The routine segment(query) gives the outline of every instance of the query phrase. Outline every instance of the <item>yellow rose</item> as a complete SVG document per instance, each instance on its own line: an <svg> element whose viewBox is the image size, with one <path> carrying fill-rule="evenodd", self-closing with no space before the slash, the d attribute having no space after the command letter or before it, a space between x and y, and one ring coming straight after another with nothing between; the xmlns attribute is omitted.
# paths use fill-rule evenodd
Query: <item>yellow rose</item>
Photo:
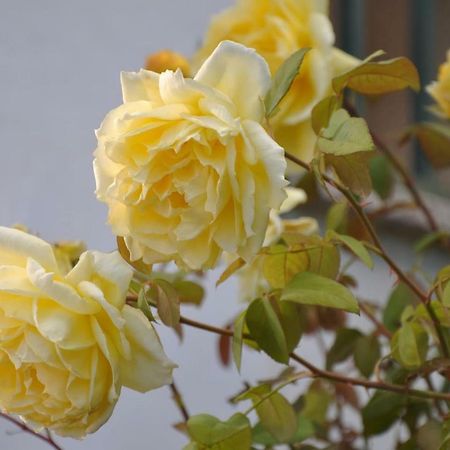
<svg viewBox="0 0 450 450"><path fill-rule="evenodd" d="M123 105L110 112L97 132L98 142L94 164L97 186L97 198L109 205L109 222L116 236L123 236L132 260L142 259L149 264L172 261L185 268L198 269L214 267L223 250L250 260L259 250L264 240L270 209L279 207L285 196L285 160L282 148L270 137L261 124L265 118L262 100L271 85L270 73L265 60L252 50L231 42L222 42L204 63L193 79L185 79L180 71L167 71L161 74L143 70L138 73L122 73Z"/></svg>
<svg viewBox="0 0 450 450"><path fill-rule="evenodd" d="M162 50L158 52L150 55L146 59L145 69L148 70L160 73L169 70L176 70L179 68L182 72L184 76L190 76L190 66L188 60L182 55L176 52L169 50Z"/></svg>
<svg viewBox="0 0 450 450"><path fill-rule="evenodd" d="M311 235L318 231L318 224L315 219L308 217L303 217L292 219L281 218L279 214L285 214L290 212L300 204L306 202L306 195L304 191L300 189L287 187L287 197L278 211L272 210L270 216L270 221L267 230L264 242L264 246L269 246L278 242L284 232L296 233L307 236ZM263 268L264 258L258 255L252 262L246 265L238 272L240 297L245 301L251 301L257 298L270 288L263 274Z"/></svg>
<svg viewBox="0 0 450 450"><path fill-rule="evenodd" d="M237 0L236 5L214 17L207 32L204 44L194 58L194 67L200 64L220 41L227 39L238 42L255 49L267 60L273 75L284 61L293 53L300 48L308 47L314 49L306 57L299 75L294 82L289 93L283 100L280 106L280 110L272 120L276 140L288 151L306 160L312 159L316 138L310 123L311 112L316 103L329 94L332 76L355 65L356 60L348 55L333 49L334 33L328 15L328 1L322 0Z"/></svg>
<svg viewBox="0 0 450 450"><path fill-rule="evenodd" d="M157 388L171 382L171 373L174 366L165 355L155 331L142 312L125 304L125 297L133 273L118 253L104 254L97 252L85 252L77 264L67 275L61 272L51 245L38 238L15 229L0 227L0 409L18 416L36 428L47 427L61 435L79 438L98 429L109 418L123 386L142 392Z"/></svg>
<svg viewBox="0 0 450 450"><path fill-rule="evenodd" d="M427 89L431 96L435 99L439 106L441 110L444 117L450 118L450 49L447 53L447 61L441 65L439 69L438 80L432 83Z"/></svg>

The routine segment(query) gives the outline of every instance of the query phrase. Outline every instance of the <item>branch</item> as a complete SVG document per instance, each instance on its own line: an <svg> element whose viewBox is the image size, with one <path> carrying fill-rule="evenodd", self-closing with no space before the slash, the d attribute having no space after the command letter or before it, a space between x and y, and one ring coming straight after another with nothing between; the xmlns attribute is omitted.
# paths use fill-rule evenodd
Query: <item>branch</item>
<svg viewBox="0 0 450 450"><path fill-rule="evenodd" d="M185 422L189 421L190 416L183 398L174 381L169 385L172 393L172 397L182 416Z"/></svg>
<svg viewBox="0 0 450 450"><path fill-rule="evenodd" d="M338 373L320 369L294 353L290 353L290 357L297 362L301 364L319 378L323 378L338 382L350 384L357 386L362 386L367 388L394 392L410 396L428 399L444 400L450 403L450 394L445 393L422 390L411 389L407 386L393 384L359 378L354 378L345 376ZM206 324L183 317L181 317L180 322L186 325L199 329L220 335L232 337L234 333L232 330ZM243 338L250 338L249 334L244 334Z"/></svg>
<svg viewBox="0 0 450 450"><path fill-rule="evenodd" d="M423 214L427 221L431 230L435 232L439 231L439 227L434 217L424 201L416 186L414 181L400 160L395 155L393 151L371 130L370 131L375 144L377 147L386 157L400 176L404 184L417 206L422 210ZM348 102L346 102L346 108L353 116L359 116L356 108Z"/></svg>
<svg viewBox="0 0 450 450"><path fill-rule="evenodd" d="M30 434L39 439L45 442L49 445L56 450L63 450L54 440L49 430L46 431L46 435L41 434L35 431L29 427L24 423L17 419L4 413L0 412L0 416L4 419L13 424L25 432Z"/></svg>

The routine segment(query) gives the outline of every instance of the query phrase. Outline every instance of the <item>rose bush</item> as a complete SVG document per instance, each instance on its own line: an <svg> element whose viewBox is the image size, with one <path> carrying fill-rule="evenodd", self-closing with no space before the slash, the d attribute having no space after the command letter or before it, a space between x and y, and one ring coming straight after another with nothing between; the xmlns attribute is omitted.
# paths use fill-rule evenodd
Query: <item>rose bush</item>
<svg viewBox="0 0 450 450"><path fill-rule="evenodd" d="M85 252L75 267L67 274L58 264L52 247L41 239L15 229L0 227L0 408L8 413L19 415L36 428L46 427L60 434L79 438L98 429L110 417L123 385L143 393L171 382L171 373L174 366L165 355L155 331L142 312L127 305L125 299L132 275L131 269L117 253Z"/></svg>
<svg viewBox="0 0 450 450"><path fill-rule="evenodd" d="M109 222L115 234L124 238L132 260L142 259L149 264L174 260L179 266L194 269L214 267L223 250L250 260L262 246L271 208L278 208L285 197L285 162L282 149L263 128L264 108L262 100L272 84L267 62L254 51L232 42L222 42L204 63L193 79L184 79L181 71L122 73L123 104L109 113L97 133L98 143L94 162L98 198L109 206Z"/></svg>

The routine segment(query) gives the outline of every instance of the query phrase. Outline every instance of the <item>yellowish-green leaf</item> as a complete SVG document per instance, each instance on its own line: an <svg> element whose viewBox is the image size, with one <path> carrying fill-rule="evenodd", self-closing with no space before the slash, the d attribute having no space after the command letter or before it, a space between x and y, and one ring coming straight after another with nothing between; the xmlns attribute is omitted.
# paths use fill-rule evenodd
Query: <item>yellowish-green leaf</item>
<svg viewBox="0 0 450 450"><path fill-rule="evenodd" d="M372 151L375 147L367 125L364 119L357 117L351 117L345 109L339 109L332 114L327 127L321 131L317 143L318 150L323 153L338 156L342 156L354 153Z"/></svg>
<svg viewBox="0 0 450 450"><path fill-rule="evenodd" d="M328 370L332 368L334 364L344 361L350 357L354 352L357 340L362 336L361 332L359 330L348 328L342 328L337 331L335 341L330 349L327 354L326 362L326 366Z"/></svg>
<svg viewBox="0 0 450 450"><path fill-rule="evenodd" d="M330 208L327 213L326 220L326 230L332 230L338 232L346 227L347 222L348 218L348 212L349 208L347 202L340 202L333 204Z"/></svg>
<svg viewBox="0 0 450 450"><path fill-rule="evenodd" d="M358 302L348 289L335 281L313 273L308 272L304 272L295 276L282 292L281 297L281 301L291 301L301 304L321 306L335 308L358 314L359 310Z"/></svg>
<svg viewBox="0 0 450 450"><path fill-rule="evenodd" d="M271 304L270 300L264 298L255 300L250 304L246 314L246 323L251 336L263 351L276 361L282 363L287 364L289 359L289 354L285 335L279 319Z"/></svg>
<svg viewBox="0 0 450 450"><path fill-rule="evenodd" d="M324 383L320 381L315 381L310 386L304 400L304 406L302 412L303 416L320 425L324 425L326 423L328 410L333 398Z"/></svg>
<svg viewBox="0 0 450 450"><path fill-rule="evenodd" d="M297 422L297 430L293 437L289 439L288 444L297 444L311 437L315 434L315 429L314 425L311 420L307 418L302 415L298 415ZM270 447L274 446L278 444L284 444L272 436L263 426L260 421L253 429L253 443L264 445L266 447Z"/></svg>
<svg viewBox="0 0 450 450"><path fill-rule="evenodd" d="M147 318L147 319L151 321L155 321L153 314L149 305L147 299L146 287L142 287L138 295L137 304L138 308L142 311Z"/></svg>
<svg viewBox="0 0 450 450"><path fill-rule="evenodd" d="M288 442L297 431L297 418L294 410L292 406L280 392L272 392L269 385L264 384L259 386L252 388L238 398L238 401L248 399L252 401L262 425L278 442Z"/></svg>
<svg viewBox="0 0 450 450"><path fill-rule="evenodd" d="M370 378L375 368L375 367L381 356L380 344L376 336L374 334L369 336L362 336L357 339L354 351L354 360L356 366L363 376Z"/></svg>
<svg viewBox="0 0 450 450"><path fill-rule="evenodd" d="M321 130L328 127L331 117L336 110L340 108L340 100L335 96L329 96L317 103L313 109L311 115L311 120L313 129L317 136L320 134Z"/></svg>
<svg viewBox="0 0 450 450"><path fill-rule="evenodd" d="M246 262L241 258L238 258L229 265L221 275L216 283L216 287L223 283L224 282L237 271L244 266L245 266Z"/></svg>
<svg viewBox="0 0 450 450"><path fill-rule="evenodd" d="M177 290L167 281L162 279L156 279L151 282L149 294L156 303L158 314L161 320L166 325L175 328L179 325L180 317L180 303Z"/></svg>
<svg viewBox="0 0 450 450"><path fill-rule="evenodd" d="M369 164L369 170L373 188L380 198L384 200L388 198L392 191L394 184L394 180L392 172L391 166L386 157L381 154L377 154L370 159Z"/></svg>
<svg viewBox="0 0 450 450"><path fill-rule="evenodd" d="M377 62L373 61L364 62L357 67L333 79L333 89L338 95L347 87L359 93L367 95L377 95L402 90L409 87L417 92L420 88L420 79L416 66L407 58L401 57Z"/></svg>
<svg viewBox="0 0 450 450"><path fill-rule="evenodd" d="M296 274L307 269L309 262L308 256L301 246L291 249L291 251L286 247L282 245L276 245L270 249L268 254L264 256L263 269L263 274L273 289L283 288L292 278Z"/></svg>
<svg viewBox="0 0 450 450"><path fill-rule="evenodd" d="M198 306L202 304L203 298L204 300L205 291L203 287L197 283L187 280L177 280L173 282L173 287L177 290L180 302L186 304L190 304Z"/></svg>
<svg viewBox="0 0 450 450"><path fill-rule="evenodd" d="M361 152L349 155L341 156L329 155L325 155L325 159L328 164L332 166L337 175L344 185L348 187L353 192L361 196L368 196L372 190L372 186L369 168L369 161L371 158L371 154L366 152Z"/></svg>
<svg viewBox="0 0 450 450"><path fill-rule="evenodd" d="M365 265L371 269L373 269L374 265L373 261L368 251L362 242L350 236L339 234L335 232L330 232L329 234L332 238L336 239L341 242L362 261Z"/></svg>
<svg viewBox="0 0 450 450"><path fill-rule="evenodd" d="M393 355L401 365L408 369L416 369L420 367L425 360L428 349L428 335L421 325L407 322L396 332L391 341L391 346Z"/></svg>
<svg viewBox="0 0 450 450"><path fill-rule="evenodd" d="M420 124L414 127L412 131L417 137L420 143L421 147L425 153L428 159L435 169L440 169L445 168L450 166L450 126L446 124L428 122Z"/></svg>
<svg viewBox="0 0 450 450"><path fill-rule="evenodd" d="M232 351L233 359L238 370L240 373L242 357L243 337L243 332L245 324L245 312L242 312L237 318L234 323L234 332L232 342Z"/></svg>
<svg viewBox="0 0 450 450"><path fill-rule="evenodd" d="M310 49L308 48L303 48L294 53L281 65L275 74L272 81L272 85L264 100L266 112L266 116L270 118L272 116L276 113L279 104L292 86L292 84L299 73L304 58Z"/></svg>
<svg viewBox="0 0 450 450"><path fill-rule="evenodd" d="M193 442L199 444L201 447L192 447L204 450L251 450L251 432L250 423L247 417L243 414L237 413L231 417L228 421L224 422L210 415L204 414L193 416L188 420L188 431Z"/></svg>

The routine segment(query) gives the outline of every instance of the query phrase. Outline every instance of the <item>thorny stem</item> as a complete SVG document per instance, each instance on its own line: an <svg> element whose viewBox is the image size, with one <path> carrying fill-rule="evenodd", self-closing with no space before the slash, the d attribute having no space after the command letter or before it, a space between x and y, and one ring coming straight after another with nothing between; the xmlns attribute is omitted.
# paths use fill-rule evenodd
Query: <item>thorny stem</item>
<svg viewBox="0 0 450 450"><path fill-rule="evenodd" d="M450 357L450 352L439 322L430 304L428 295L421 290L396 263L387 253L384 248L373 226L362 207L356 200L352 193L348 188L324 173L321 173L323 180L331 186L338 190L345 197L361 220L375 245L371 247L390 267L400 280L408 286L418 297L425 306L431 318L439 340L442 352L445 357ZM309 164L286 152L285 157L303 168L311 172L312 168Z"/></svg>
<svg viewBox="0 0 450 450"><path fill-rule="evenodd" d="M312 373L314 377L327 379L333 381L374 389L394 392L410 396L428 399L436 399L450 402L450 394L423 390L410 389L409 386L398 385L384 382L367 380L367 379L348 377L339 373L321 369L294 353L290 353L290 357L297 362L302 365ZM180 322L186 325L220 335L232 337L234 333L230 330L192 320L181 316ZM249 338L250 336L244 334L244 338Z"/></svg>
<svg viewBox="0 0 450 450"><path fill-rule="evenodd" d="M46 430L46 435L41 434L35 431L19 420L15 418L4 413L0 412L0 416L4 419L13 424L25 432L30 434L39 439L45 442L49 445L56 450L63 450L54 440L49 430Z"/></svg>

